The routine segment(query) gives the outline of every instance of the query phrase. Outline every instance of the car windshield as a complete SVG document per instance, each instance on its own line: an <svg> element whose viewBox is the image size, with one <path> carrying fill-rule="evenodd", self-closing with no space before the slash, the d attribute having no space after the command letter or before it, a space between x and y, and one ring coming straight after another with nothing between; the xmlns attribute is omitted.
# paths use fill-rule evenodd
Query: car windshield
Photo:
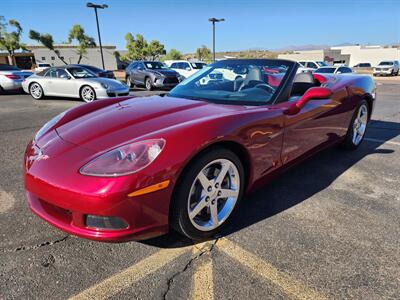
<svg viewBox="0 0 400 300"><path fill-rule="evenodd" d="M317 63L320 67L327 66L328 66L328 64L322 61L317 61Z"/></svg>
<svg viewBox="0 0 400 300"><path fill-rule="evenodd" d="M162 63L160 62L146 62L144 63L147 69L157 70L158 69L168 69L168 67Z"/></svg>
<svg viewBox="0 0 400 300"><path fill-rule="evenodd" d="M192 62L190 63L193 69L201 69L207 65L204 63L196 63Z"/></svg>
<svg viewBox="0 0 400 300"><path fill-rule="evenodd" d="M97 76L92 72L87 69L80 67L71 67L67 69L74 77L74 78L78 79L83 78L93 78Z"/></svg>
<svg viewBox="0 0 400 300"><path fill-rule="evenodd" d="M0 64L0 70L5 71L20 71L20 69L18 67L10 65L4 64Z"/></svg>
<svg viewBox="0 0 400 300"><path fill-rule="evenodd" d="M286 78L294 66L294 63L285 61L275 60L227 60L214 63L205 67L178 85L170 91L169 96L176 97L221 103L258 105L269 104L273 102L277 93L282 87Z"/></svg>
<svg viewBox="0 0 400 300"><path fill-rule="evenodd" d="M337 68L331 68L327 67L329 68L320 68L315 71L315 73L334 73L336 69Z"/></svg>
<svg viewBox="0 0 400 300"><path fill-rule="evenodd" d="M379 65L382 66L389 65L389 66L393 65L393 62L391 62L385 61L387 62L383 61L385 62L380 62Z"/></svg>

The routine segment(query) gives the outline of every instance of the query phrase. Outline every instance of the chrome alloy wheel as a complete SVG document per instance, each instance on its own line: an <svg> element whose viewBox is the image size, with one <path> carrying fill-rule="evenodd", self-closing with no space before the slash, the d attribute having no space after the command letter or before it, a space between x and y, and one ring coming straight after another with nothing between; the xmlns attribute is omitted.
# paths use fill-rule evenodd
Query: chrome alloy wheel
<svg viewBox="0 0 400 300"><path fill-rule="evenodd" d="M90 87L87 86L83 88L81 92L82 99L86 102L92 102L95 98L94 90Z"/></svg>
<svg viewBox="0 0 400 300"><path fill-rule="evenodd" d="M210 231L222 225L232 212L238 199L240 190L240 176L237 168L234 163L226 159L217 159L207 164L199 173L195 179L191 187L188 198L188 213L190 221L194 227L201 231Z"/></svg>
<svg viewBox="0 0 400 300"><path fill-rule="evenodd" d="M43 91L42 90L41 86L37 83L33 83L30 87L30 92L33 98L38 99L40 99L42 96Z"/></svg>
<svg viewBox="0 0 400 300"><path fill-rule="evenodd" d="M361 142L365 132L368 120L368 109L366 105L367 104L362 104L359 108L358 112L353 124L353 130L352 141L356 146Z"/></svg>

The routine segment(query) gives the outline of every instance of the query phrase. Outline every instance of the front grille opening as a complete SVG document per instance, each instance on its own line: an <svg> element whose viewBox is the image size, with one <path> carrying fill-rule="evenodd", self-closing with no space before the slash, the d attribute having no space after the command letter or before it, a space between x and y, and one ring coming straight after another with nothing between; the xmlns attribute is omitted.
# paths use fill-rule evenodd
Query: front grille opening
<svg viewBox="0 0 400 300"><path fill-rule="evenodd" d="M117 217L108 217L93 215L86 215L86 219L85 222L86 226L91 228L98 229L115 230L119 230L128 228L128 224L122 219Z"/></svg>

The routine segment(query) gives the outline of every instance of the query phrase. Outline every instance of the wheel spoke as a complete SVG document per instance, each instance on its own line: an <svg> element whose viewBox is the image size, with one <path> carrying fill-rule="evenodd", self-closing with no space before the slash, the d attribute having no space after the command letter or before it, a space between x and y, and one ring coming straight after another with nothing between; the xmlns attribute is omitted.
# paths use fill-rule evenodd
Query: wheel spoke
<svg viewBox="0 0 400 300"><path fill-rule="evenodd" d="M239 193L238 192L237 190L227 189L221 189L220 192L221 190L221 195L218 197L220 198L237 197Z"/></svg>
<svg viewBox="0 0 400 300"><path fill-rule="evenodd" d="M356 143L358 133L357 132L357 128L354 128L353 131L353 136L352 140L355 145Z"/></svg>
<svg viewBox="0 0 400 300"><path fill-rule="evenodd" d="M211 186L211 182L210 181L205 175L202 170L198 175L197 178L205 191L207 191L208 187Z"/></svg>
<svg viewBox="0 0 400 300"><path fill-rule="evenodd" d="M215 204L210 206L211 220L212 224L214 228L218 226L218 211L217 202L215 202Z"/></svg>
<svg viewBox="0 0 400 300"><path fill-rule="evenodd" d="M217 183L221 185L221 184L227 173L229 169L230 165L227 163L223 163L220 171L215 181Z"/></svg>
<svg viewBox="0 0 400 300"><path fill-rule="evenodd" d="M196 217L200 212L207 204L206 200L206 197L202 197L204 198L198 203L197 204L194 208L189 214L189 218L192 219Z"/></svg>

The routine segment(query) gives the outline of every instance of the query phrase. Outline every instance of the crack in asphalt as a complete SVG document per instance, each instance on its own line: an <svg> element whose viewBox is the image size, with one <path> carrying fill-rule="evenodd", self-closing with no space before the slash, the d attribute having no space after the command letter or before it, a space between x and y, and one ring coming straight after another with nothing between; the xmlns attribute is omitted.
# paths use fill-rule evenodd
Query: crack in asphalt
<svg viewBox="0 0 400 300"><path fill-rule="evenodd" d="M38 244L30 246L21 246L17 248L13 249L5 249L0 252L6 253L4 252L15 252L31 250L35 250L42 247L46 246L50 246L63 242L69 238L69 235L64 236L64 237L57 240L52 241L48 241Z"/></svg>
<svg viewBox="0 0 400 300"><path fill-rule="evenodd" d="M198 248L195 243L193 246L194 247L199 250L198 254L190 258L188 262L185 265L183 269L175 273L168 279L167 284L167 288L164 294L162 299L165 300L167 299L168 294L170 291L175 279L185 272L192 266L193 262L197 260L201 257L206 254L210 254L212 252L220 237L217 237L211 244L209 247L205 247L209 245L210 244L206 244L203 248Z"/></svg>

